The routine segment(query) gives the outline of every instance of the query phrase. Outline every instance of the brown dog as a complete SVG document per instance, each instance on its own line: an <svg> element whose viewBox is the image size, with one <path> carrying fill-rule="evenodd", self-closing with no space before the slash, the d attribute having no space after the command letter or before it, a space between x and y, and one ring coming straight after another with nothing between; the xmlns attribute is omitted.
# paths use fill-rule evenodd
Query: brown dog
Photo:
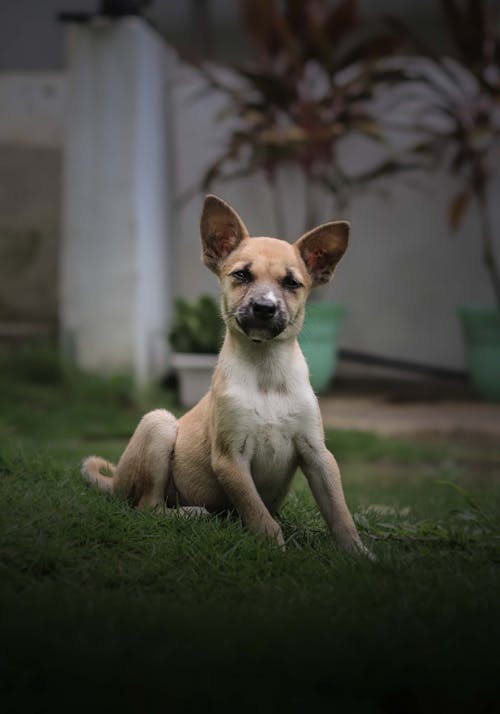
<svg viewBox="0 0 500 714"><path fill-rule="evenodd" d="M329 222L305 234L294 244L268 237L251 238L237 213L218 197L208 195L202 211L201 232L204 264L219 276L222 293L222 313L227 330L208 394L179 420L165 410L154 410L143 417L116 467L98 457L87 457L82 466L83 477L102 491L123 495L140 507L161 505L188 507L198 506L213 511L235 507L247 528L284 544L281 528L274 518L288 491L298 465L302 469L335 541L341 546L366 553L345 502L337 462L325 446L323 428L317 399L310 385L308 371L297 337L303 322L306 301L310 288L328 282L348 243L349 225L346 221ZM106 468L112 472L111 478L100 472Z"/></svg>

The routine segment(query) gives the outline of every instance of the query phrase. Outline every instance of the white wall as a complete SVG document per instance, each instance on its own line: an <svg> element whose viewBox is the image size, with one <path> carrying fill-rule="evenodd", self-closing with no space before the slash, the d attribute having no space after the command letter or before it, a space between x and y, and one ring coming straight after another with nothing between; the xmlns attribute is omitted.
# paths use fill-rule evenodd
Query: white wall
<svg viewBox="0 0 500 714"><path fill-rule="evenodd" d="M63 143L64 113L66 94L66 78L63 72L17 72L11 71L0 73L0 142L18 146L44 148L61 148Z"/></svg>
<svg viewBox="0 0 500 714"><path fill-rule="evenodd" d="M10 332L12 322L23 323L26 332L45 330L54 332L57 319L57 276L59 239L61 178L61 153L63 138L65 91L65 76L59 72L6 72L0 74L0 331Z"/></svg>
<svg viewBox="0 0 500 714"><path fill-rule="evenodd" d="M172 59L161 39L148 25L136 18L125 18L117 22L103 22L68 26L68 99L66 114L63 243L61 262L61 326L67 351L83 368L105 372L133 372L138 382L145 382L165 367L166 335L170 305L169 247L171 202L168 169L170 140L167 123L169 74Z"/></svg>

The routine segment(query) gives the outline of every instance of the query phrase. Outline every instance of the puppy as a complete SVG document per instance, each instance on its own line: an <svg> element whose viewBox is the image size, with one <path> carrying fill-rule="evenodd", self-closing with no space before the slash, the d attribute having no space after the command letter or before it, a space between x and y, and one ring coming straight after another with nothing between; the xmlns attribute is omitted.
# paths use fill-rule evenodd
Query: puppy
<svg viewBox="0 0 500 714"><path fill-rule="evenodd" d="M303 322L307 296L311 288L328 282L348 245L349 225L345 220L326 223L303 235L294 245L268 236L251 238L239 215L222 200L210 194L205 200L201 220L202 257L205 265L218 276L221 287L221 311L227 330L208 394L179 420L165 410L154 410L143 417L116 467L95 455L84 460L81 474L101 491L123 496L139 507L201 507L213 512L235 507L247 529L284 545L283 533L275 517L288 491L297 467L301 467L335 542L343 548L366 553L345 502L337 463L326 447L318 403L309 381L308 368L296 338Z"/></svg>

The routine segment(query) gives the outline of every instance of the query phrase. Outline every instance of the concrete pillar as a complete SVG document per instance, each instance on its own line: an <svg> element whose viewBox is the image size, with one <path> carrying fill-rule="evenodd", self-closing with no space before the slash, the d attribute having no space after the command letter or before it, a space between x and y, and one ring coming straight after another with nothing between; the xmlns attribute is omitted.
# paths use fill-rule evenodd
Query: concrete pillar
<svg viewBox="0 0 500 714"><path fill-rule="evenodd" d="M61 266L60 311L62 343L65 353L85 369L102 373L132 373L138 384L144 384L164 368L167 355L166 334L170 300L170 235L172 198L169 177L170 145L168 92L169 78L175 59L158 35L139 17L128 17L116 20L94 20L86 24L67 24L68 80L68 100L65 139L63 233Z"/></svg>

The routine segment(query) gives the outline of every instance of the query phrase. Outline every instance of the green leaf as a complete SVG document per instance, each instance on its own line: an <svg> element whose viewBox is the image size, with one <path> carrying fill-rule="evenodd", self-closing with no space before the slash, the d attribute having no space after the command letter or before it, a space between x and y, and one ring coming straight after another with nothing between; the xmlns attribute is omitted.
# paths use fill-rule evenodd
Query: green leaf
<svg viewBox="0 0 500 714"><path fill-rule="evenodd" d="M222 343L224 332L224 327L216 301L211 296L203 295L198 300L190 301L180 298L175 301L175 307L172 325L169 335L169 341L173 349L178 352L213 354L218 352Z"/></svg>
<svg viewBox="0 0 500 714"><path fill-rule="evenodd" d="M437 480L436 483L438 485L444 486L453 490L464 499L473 510L480 514L483 519L489 526L494 527L489 518L484 512L478 502L474 498L467 490L452 482L444 480Z"/></svg>

